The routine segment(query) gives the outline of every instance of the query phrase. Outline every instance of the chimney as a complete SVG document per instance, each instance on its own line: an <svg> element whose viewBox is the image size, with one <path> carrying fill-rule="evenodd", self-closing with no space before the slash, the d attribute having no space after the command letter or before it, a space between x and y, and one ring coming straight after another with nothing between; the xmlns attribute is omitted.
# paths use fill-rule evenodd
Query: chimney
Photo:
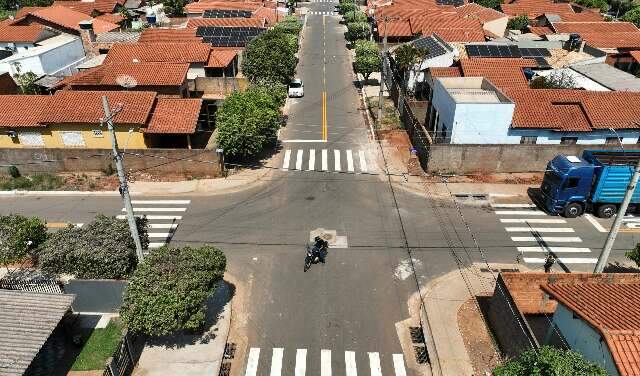
<svg viewBox="0 0 640 376"><path fill-rule="evenodd" d="M98 52L93 45L96 40L96 36L93 29L93 20L87 20L79 22L81 37L86 57L91 58L97 56Z"/></svg>

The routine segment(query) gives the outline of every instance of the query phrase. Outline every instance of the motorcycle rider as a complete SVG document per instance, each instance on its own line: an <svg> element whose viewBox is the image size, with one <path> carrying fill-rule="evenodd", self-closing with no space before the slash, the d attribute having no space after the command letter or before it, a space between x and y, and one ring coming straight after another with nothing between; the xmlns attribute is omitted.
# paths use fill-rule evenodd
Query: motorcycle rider
<svg viewBox="0 0 640 376"><path fill-rule="evenodd" d="M321 236L316 236L314 239L314 247L313 245L314 258L317 256L322 263L325 263L325 252L328 248L328 242L320 237Z"/></svg>

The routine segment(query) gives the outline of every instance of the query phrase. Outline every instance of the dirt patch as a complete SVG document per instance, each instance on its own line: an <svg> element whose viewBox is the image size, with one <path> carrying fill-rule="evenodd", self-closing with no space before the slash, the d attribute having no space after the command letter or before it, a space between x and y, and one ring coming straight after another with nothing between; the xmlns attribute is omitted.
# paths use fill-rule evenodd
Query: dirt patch
<svg viewBox="0 0 640 376"><path fill-rule="evenodd" d="M478 307L475 296L464 303L460 308L457 315L458 325L468 354L472 363L475 374L482 375L486 372L490 373L500 362L500 357L497 351L483 319L482 314L478 311ZM481 302L486 300L486 295L477 298Z"/></svg>
<svg viewBox="0 0 640 376"><path fill-rule="evenodd" d="M474 174L459 176L450 176L446 178L448 183L477 183L502 184L539 185L542 181L543 175L542 173L498 173L494 174ZM429 182L437 183L442 182L443 176L429 175L425 179Z"/></svg>

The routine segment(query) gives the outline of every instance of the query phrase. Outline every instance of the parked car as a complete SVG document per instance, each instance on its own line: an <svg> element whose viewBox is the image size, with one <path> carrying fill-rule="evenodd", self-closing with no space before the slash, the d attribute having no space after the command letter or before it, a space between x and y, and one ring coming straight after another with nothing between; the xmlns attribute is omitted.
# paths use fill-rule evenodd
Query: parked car
<svg viewBox="0 0 640 376"><path fill-rule="evenodd" d="M303 82L299 79L293 79L290 83L288 89L288 96L291 97L303 97L304 93L304 86Z"/></svg>

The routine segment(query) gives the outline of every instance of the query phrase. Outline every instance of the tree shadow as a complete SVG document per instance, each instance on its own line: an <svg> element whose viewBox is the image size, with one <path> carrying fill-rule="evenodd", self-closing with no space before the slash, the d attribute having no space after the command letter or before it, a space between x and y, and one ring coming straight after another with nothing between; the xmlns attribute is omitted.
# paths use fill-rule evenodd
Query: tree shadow
<svg viewBox="0 0 640 376"><path fill-rule="evenodd" d="M638 273L640 272L640 268L636 266L624 265L619 262L614 262L610 263L604 267L603 273Z"/></svg>

